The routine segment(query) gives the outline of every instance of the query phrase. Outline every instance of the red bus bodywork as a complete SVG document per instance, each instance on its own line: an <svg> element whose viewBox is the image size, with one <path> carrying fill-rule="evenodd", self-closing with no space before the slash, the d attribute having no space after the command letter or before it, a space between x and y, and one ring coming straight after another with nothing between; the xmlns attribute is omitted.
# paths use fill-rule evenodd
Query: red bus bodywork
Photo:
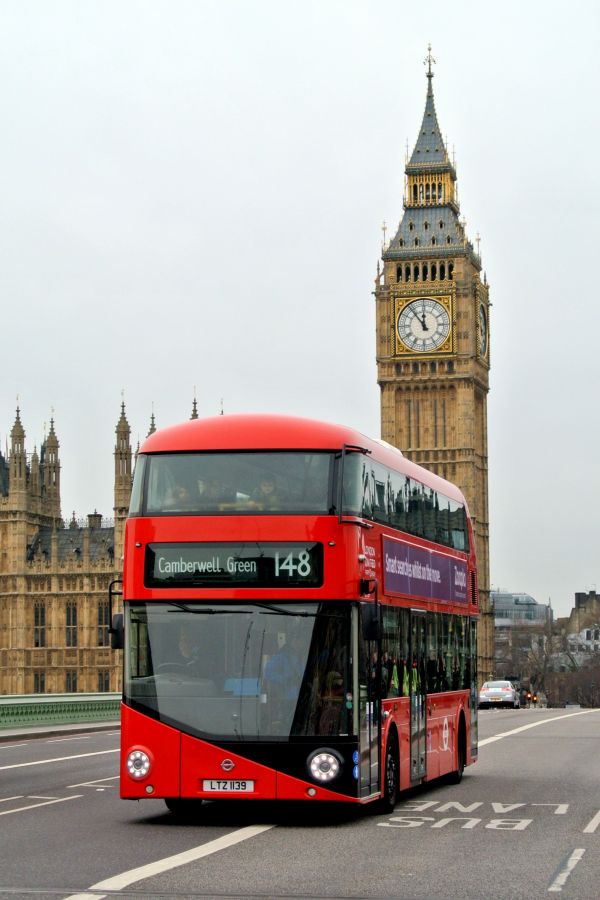
<svg viewBox="0 0 600 900"><path fill-rule="evenodd" d="M177 604L243 603L276 601L279 607L302 600L379 606L379 610L403 609L411 622L428 613L459 617L473 632L478 610L473 534L467 512L469 548L463 553L359 516L344 516L340 510L330 515L249 514L130 516L126 522L123 585L124 611L135 604L171 601ZM430 693L421 688L417 698L409 685L409 695L381 696L376 713L371 706L371 730L375 714L379 780L365 795L358 787L354 796L310 779L302 767L287 772L278 767L276 746L265 759L241 746L238 754L231 743L206 740L145 714L129 702L125 690L122 712L120 785L122 798L210 799L221 798L329 800L366 803L385 796L386 748L396 743L399 764L397 786L401 790L444 775L461 774L463 766L476 761L477 743L474 647L471 652L471 684ZM342 454L349 447L465 505L464 497L456 487L407 460L398 450L346 427L304 419L270 415L233 415L188 421L150 435L139 450L143 455L245 451L328 451ZM311 541L323 546L323 582L318 586L281 588L231 587L148 587L145 581L145 551L147 546L208 540L215 542L280 542ZM467 573L466 601L456 602L450 598L426 599L418 594L390 591L390 575L385 571L393 541L416 548L414 552L446 557ZM230 765L237 781L253 783L253 791L243 793L205 790L207 782L218 785ZM147 777L133 777L127 761L136 750L146 755L151 766ZM420 751L414 751L414 723L416 714L423 729ZM356 735L354 759L367 753ZM327 738L318 738L314 745L328 744ZM376 636L381 660L382 637Z"/></svg>

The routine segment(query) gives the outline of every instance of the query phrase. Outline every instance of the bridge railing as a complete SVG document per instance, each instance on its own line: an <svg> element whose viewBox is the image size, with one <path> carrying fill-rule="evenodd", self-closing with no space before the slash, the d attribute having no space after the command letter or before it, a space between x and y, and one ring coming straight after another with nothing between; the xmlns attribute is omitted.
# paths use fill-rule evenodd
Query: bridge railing
<svg viewBox="0 0 600 900"><path fill-rule="evenodd" d="M44 725L87 723L118 720L120 713L121 693L70 693L69 694L5 695L0 696L0 731L4 728L22 728Z"/></svg>

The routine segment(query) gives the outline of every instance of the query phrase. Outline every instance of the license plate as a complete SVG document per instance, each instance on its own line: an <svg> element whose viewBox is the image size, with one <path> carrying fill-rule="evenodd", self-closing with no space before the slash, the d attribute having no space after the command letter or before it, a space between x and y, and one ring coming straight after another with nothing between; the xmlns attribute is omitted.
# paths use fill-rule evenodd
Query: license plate
<svg viewBox="0 0 600 900"><path fill-rule="evenodd" d="M235 793L254 792L254 780L231 780L203 779L203 790L206 792L224 792Z"/></svg>

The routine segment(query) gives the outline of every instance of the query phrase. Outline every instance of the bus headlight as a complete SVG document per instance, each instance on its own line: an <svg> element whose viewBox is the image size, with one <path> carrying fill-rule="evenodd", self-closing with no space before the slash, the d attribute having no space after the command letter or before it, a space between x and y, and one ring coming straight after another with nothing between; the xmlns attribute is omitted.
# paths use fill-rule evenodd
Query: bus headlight
<svg viewBox="0 0 600 900"><path fill-rule="evenodd" d="M342 765L342 761L338 754L329 749L325 748L317 751L310 755L307 761L308 768L312 778L319 782L324 783L330 782L338 776L341 770Z"/></svg>
<svg viewBox="0 0 600 900"><path fill-rule="evenodd" d="M127 758L126 764L129 775L136 780L142 779L149 774L151 766L151 762L148 754L140 750L135 750L130 752Z"/></svg>

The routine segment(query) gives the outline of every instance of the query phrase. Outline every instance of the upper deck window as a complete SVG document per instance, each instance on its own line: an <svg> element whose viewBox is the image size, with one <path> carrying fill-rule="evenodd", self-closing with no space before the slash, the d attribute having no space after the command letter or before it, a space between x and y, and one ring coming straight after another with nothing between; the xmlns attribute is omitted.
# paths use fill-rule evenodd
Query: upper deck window
<svg viewBox="0 0 600 900"><path fill-rule="evenodd" d="M130 515L279 514L309 513L315 515L325 515L331 512L333 454L328 452L250 452L225 452L150 454L145 456L145 465L140 466L141 455L136 468L132 500L141 496L142 502L131 503Z"/></svg>
<svg viewBox="0 0 600 900"><path fill-rule="evenodd" d="M343 470L343 514L365 518L461 551L468 551L469 545L465 506L459 502L419 482L385 466L360 453L352 452L345 456Z"/></svg>

